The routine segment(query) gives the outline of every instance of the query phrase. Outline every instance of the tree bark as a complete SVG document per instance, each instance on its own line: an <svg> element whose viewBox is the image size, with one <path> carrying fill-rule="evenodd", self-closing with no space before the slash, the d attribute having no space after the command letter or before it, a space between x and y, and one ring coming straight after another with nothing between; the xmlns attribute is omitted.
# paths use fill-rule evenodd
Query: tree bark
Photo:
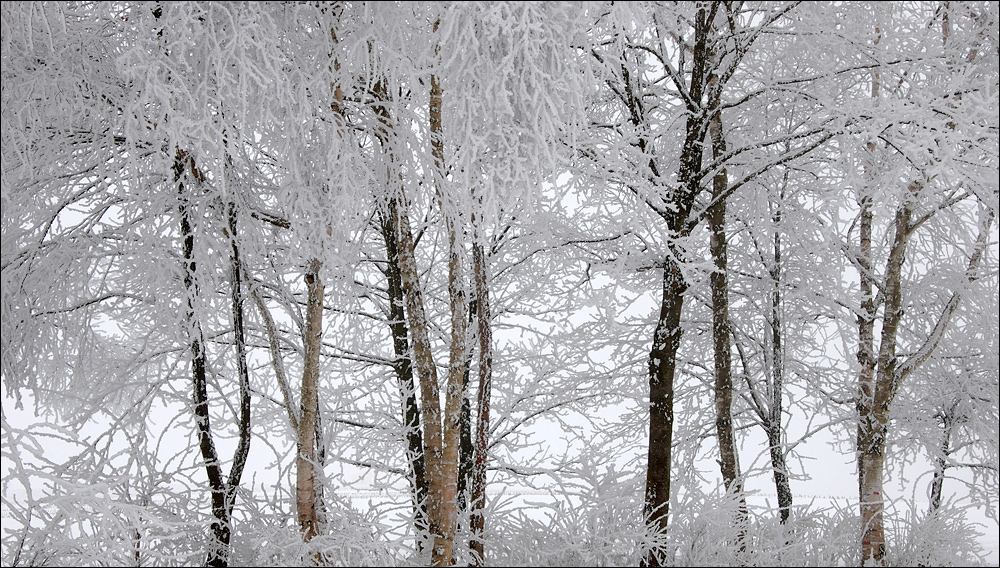
<svg viewBox="0 0 1000 568"><path fill-rule="evenodd" d="M743 494L738 451L735 438L732 416L733 390L729 314L728 275L728 258L726 228L726 196L728 189L728 175L725 167L721 167L713 177L712 197L714 202L708 211L710 235L710 250L714 266L710 278L710 284L712 300L716 426L721 471L727 492L738 496L738 510L735 522L737 528L736 543L741 553L745 548L744 528L746 517L746 503ZM708 84L717 88L707 111L711 113L709 129L712 141L712 154L715 159L721 159L726 153L726 143L723 130L717 78L713 75Z"/></svg>
<svg viewBox="0 0 1000 568"><path fill-rule="evenodd" d="M944 334L961 299L959 292L954 292L938 317L931 332L918 349L903 361L897 358L897 332L903 315L902 302L902 270L906 257L906 247L910 236L915 227L911 225L914 203L922 186L919 182L912 182L907 190L895 216L893 241L886 261L885 280L882 287L884 303L879 350L873 381L863 374L860 380L859 404L858 447L859 493L862 527L860 565L883 565L885 560L883 471L891 406L903 380L929 358ZM970 282L975 280L994 214L989 212L982 226L966 270L966 277ZM875 349L871 349L862 368L863 373L871 370ZM858 358L862 360L862 349Z"/></svg>
<svg viewBox="0 0 1000 568"><path fill-rule="evenodd" d="M874 487L875 480L881 480L881 461L876 459L879 448L872 445L872 438L877 430L873 411L875 388L875 373L876 363L874 345L875 299L873 294L872 259L871 243L872 225L871 196L867 194L860 199L860 244L858 258L860 269L860 291L861 295L860 312L858 317L859 343L857 358L860 365L856 409L859 418L857 436L859 494L863 531L861 565L872 559L882 559L885 551L884 536L880 536L879 527L870 526L876 511L871 495L876 491L881 496L881 487Z"/></svg>
<svg viewBox="0 0 1000 568"><path fill-rule="evenodd" d="M492 346L492 318L489 299L488 269L482 245L478 241L473 244L473 271L477 311L477 327L480 357L479 365L475 453L470 492L470 503L471 511L470 530L472 537L470 548L473 553L472 565L483 566L485 562L485 545L484 541L485 515L486 464L488 460L488 442L490 418L490 402L492 382L493 353Z"/></svg>
<svg viewBox="0 0 1000 568"><path fill-rule="evenodd" d="M245 326L242 285L244 275L238 242L236 205L230 202L227 216L231 250L231 308L233 319L235 348L240 395L240 415L238 419L239 438L227 482L227 496L226 500L227 516L230 517L235 504L236 492L248 457L251 437L251 396L246 353Z"/></svg>
<svg viewBox="0 0 1000 568"><path fill-rule="evenodd" d="M782 436L783 380L784 367L782 297L781 291L782 269L782 255L781 231L782 209L785 196L784 185L780 191L778 203L772 216L774 227L772 264L769 268L771 283L771 313L770 317L771 335L771 362L772 388L770 405L766 428L771 462L779 509L780 523L784 525L789 522L793 500L793 496L790 486Z"/></svg>
<svg viewBox="0 0 1000 568"><path fill-rule="evenodd" d="M309 263L304 278L307 288L306 325L303 334L304 362L301 389L298 427L296 491L297 517L305 541L309 541L320 532L317 507L316 469L317 461L317 420L319 365L322 331L323 299L324 287L319 274L322 264L320 260L313 258Z"/></svg>
<svg viewBox="0 0 1000 568"><path fill-rule="evenodd" d="M453 560L455 535L457 520L457 487L461 406L463 395L463 378L467 339L466 303L464 294L460 231L456 213L452 211L441 188L444 177L444 151L442 109L442 90L437 75L431 75L429 115L430 121L430 138L435 168L434 177L448 236L449 250L448 288L451 314L451 332L449 356L449 370L447 379L440 451L441 457L438 474L441 479L441 496L438 513L440 533L435 535L435 543L432 554L432 564L438 566L451 564Z"/></svg>
<svg viewBox="0 0 1000 568"><path fill-rule="evenodd" d="M649 415L649 446L647 456L647 475L644 502L644 513L652 534L663 534L667 528L671 477L670 473L673 425L674 380L676 368L676 355L680 345L682 330L680 325L684 296L687 286L678 261L669 254L665 259L659 315L649 359L649 384L650 392ZM644 561L644 566L661 566L661 552L655 548L650 549Z"/></svg>
<svg viewBox="0 0 1000 568"><path fill-rule="evenodd" d="M934 514L940 507L942 499L944 481L946 472L949 467L947 460L952 452L951 440L954 429L958 402L954 401L948 408L942 410L940 416L943 431L940 447L940 454L935 459L935 468L930 489L930 497L929 514Z"/></svg>
<svg viewBox="0 0 1000 568"><path fill-rule="evenodd" d="M714 4L709 7L701 4L695 17L695 42L687 101L688 111L678 173L678 185L665 200L669 205L664 215L670 234L669 252L664 259L662 290L660 309L649 358L650 415L644 514L651 532L659 535L666 531L669 511L673 416L674 382L682 330L680 325L685 293L688 287L681 269L684 253L678 241L689 234L688 218L696 197L701 189L700 172L703 155L703 143L708 126L702 103L711 62L708 41L718 6ZM641 112L641 97L632 95L628 102L635 126L643 128L645 120ZM654 546L647 553L641 564L649 567L662 565L662 551ZM652 151L651 144L641 144L643 151Z"/></svg>
<svg viewBox="0 0 1000 568"><path fill-rule="evenodd" d="M424 540L419 535L427 532L427 486L422 432L409 343L409 335L404 308L405 301L396 236L397 201L394 197L389 199L386 210L381 216L380 226L387 253L387 266L385 272L389 302L389 325L393 341L395 360L393 365L402 402L402 415L407 444L406 455L410 471L409 480L413 497L413 504L418 544Z"/></svg>
<svg viewBox="0 0 1000 568"><path fill-rule="evenodd" d="M474 352L470 345L468 347L463 365L463 373L462 386L463 394L459 422L459 440L457 485L456 489L457 499L457 516L460 520L469 512L470 500L471 474L472 476L475 449L472 438L472 413L471 402L468 396ZM475 321L477 310L476 301L467 302L468 310L468 325L471 326Z"/></svg>
<svg viewBox="0 0 1000 568"><path fill-rule="evenodd" d="M185 180L192 179L199 181L203 179L193 160L185 151L177 149L173 165L174 181L178 190L178 211L180 219L184 273L183 280L187 297L185 314L190 340L189 349L192 360L194 414L200 449L208 478L211 497L212 520L206 566L221 567L228 566L229 549L231 530L228 506L228 493L212 434L207 390L206 359L202 329L196 314L195 303L199 293L196 276L197 268L194 256L194 234Z"/></svg>
<svg viewBox="0 0 1000 568"><path fill-rule="evenodd" d="M441 565L451 562L452 546L444 536L446 527L442 527L441 513L446 496L443 482L445 473L443 448L442 411L440 404L440 392L436 367L433 360L429 335L429 324L424 310L414 251L413 237L404 201L400 200L397 209L396 234L400 263L400 273L406 300L406 314L413 341L412 350L414 366L420 383L421 399L421 421L424 427L424 457L427 470L427 499L428 529L434 542L432 549L432 564Z"/></svg>

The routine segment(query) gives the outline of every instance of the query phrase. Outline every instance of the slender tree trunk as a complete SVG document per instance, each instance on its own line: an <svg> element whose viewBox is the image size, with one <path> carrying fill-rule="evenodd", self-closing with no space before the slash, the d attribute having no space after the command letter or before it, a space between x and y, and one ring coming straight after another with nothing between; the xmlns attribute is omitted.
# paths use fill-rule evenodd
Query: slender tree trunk
<svg viewBox="0 0 1000 568"><path fill-rule="evenodd" d="M862 565L871 562L882 565L885 553L883 471L890 409L895 393L895 384L897 379L896 364L897 331L901 317L901 274L909 232L912 207L908 194L896 213L894 240L888 256L884 286L884 310L873 397L864 419L859 423L865 426L859 433L859 495L861 503L862 537Z"/></svg>
<svg viewBox="0 0 1000 568"><path fill-rule="evenodd" d="M424 427L424 457L427 470L427 500L428 530L434 542L432 549L432 564L442 565L452 560L452 546L446 540L441 515L445 498L444 480L442 415L437 370L433 360L429 335L429 325L424 309L414 251L414 244L404 197L397 206L396 234L399 256L400 273L406 302L406 315L413 342L412 347L413 363L420 383L421 399L421 421Z"/></svg>
<svg viewBox="0 0 1000 568"><path fill-rule="evenodd" d="M206 359L202 330L196 314L195 303L199 293L196 276L197 270L194 255L194 232L192 227L190 206L184 181L190 177L196 179L201 178L192 158L182 150L177 150L173 166L174 180L178 189L178 208L182 241L184 268L183 280L187 297L185 317L190 338L189 350L192 358L193 392L195 423L204 466L208 477L213 517L206 566L228 566L229 548L231 530L227 504L227 489L212 434L207 390Z"/></svg>
<svg viewBox="0 0 1000 568"><path fill-rule="evenodd" d="M872 246L872 226L873 222L872 199L874 172L874 162L865 165L866 188L859 200L860 211L858 265L859 263L861 301L858 319L859 333L859 344L857 358L860 365L856 406L859 418L857 436L859 499L862 524L861 566L871 561L880 564L885 553L884 533L881 522L882 492L882 467L881 454L884 448L884 429L879 424L878 410L875 406L876 376L876 360L874 342L874 327L877 307L873 289L874 285ZM878 100L880 94L880 73L876 71L872 74L871 97ZM876 145L869 141L867 148L870 155L876 150ZM876 45L881 41L881 31L876 27Z"/></svg>
<svg viewBox="0 0 1000 568"><path fill-rule="evenodd" d="M739 502L736 523L738 528L736 542L741 553L745 548L744 528L746 515L746 503L743 494L738 451L733 427L732 412L733 393L729 313L728 282L728 255L726 238L726 194L728 190L728 171L723 167L714 175L712 193L714 204L709 208L710 248L714 266L710 279L713 319L714 365L716 420L716 430L720 453L720 467L727 492L738 495ZM710 131L714 158L721 159L726 153L726 142L724 136L717 89L711 105ZM716 80L713 76L709 84L714 86Z"/></svg>
<svg viewBox="0 0 1000 568"><path fill-rule="evenodd" d="M771 294L771 362L772 386L770 410L766 426L770 457L779 508L780 521L783 525L788 523L793 503L793 495L790 488L782 434L783 380L784 358L782 330L783 325L781 285L782 273L782 260L781 225L782 211L785 195L782 187L776 208L772 216L774 224L773 249L773 263L769 269L772 287Z"/></svg>
<svg viewBox="0 0 1000 568"><path fill-rule="evenodd" d="M477 310L477 328L480 354L475 453L470 492L470 501L471 511L470 530L473 536L469 546L473 553L473 566L483 566L485 562L485 545L484 541L485 515L486 464L488 460L488 444L493 361L491 316L488 281L488 269L482 245L477 240L473 245L473 270Z"/></svg>
<svg viewBox="0 0 1000 568"><path fill-rule="evenodd" d="M471 348L467 350L463 368L463 394L459 422L459 457L456 493L457 497L457 516L460 520L465 516L469 509L470 498L469 494L474 458L474 446L472 438L472 415L471 402L468 396L472 365L474 354ZM477 307L475 301L468 303L469 326L473 323L476 316Z"/></svg>
<svg viewBox="0 0 1000 568"><path fill-rule="evenodd" d="M396 237L397 200L390 197L380 225L387 252L387 267L385 271L389 301L389 325L393 340L394 353L396 358L393 365L402 402L402 415L407 443L406 454L410 472L409 479L412 493L418 544L424 540L419 535L427 532L427 486L424 457L423 439L410 351L409 336L404 309L405 302Z"/></svg>
<svg viewBox="0 0 1000 568"><path fill-rule="evenodd" d="M783 446L780 415L776 418L772 416L768 424L767 435L769 447L769 451L778 501L780 522L783 526L789 522L793 501L793 495L790 488L787 466Z"/></svg>
<svg viewBox="0 0 1000 568"><path fill-rule="evenodd" d="M231 308L233 317L234 337L240 393L239 438L228 480L227 497L227 507L231 513L234 506L236 491L248 456L251 436L250 428L251 422L251 398L248 367L246 357L245 322L242 285L244 272L238 244L237 217L235 205L231 203L228 209L228 220L232 259L231 277L232 281L231 296Z"/></svg>
<svg viewBox="0 0 1000 568"><path fill-rule="evenodd" d="M288 417L297 437L299 417L299 410L294 404L289 384L281 356L278 340L278 330L270 313L262 298L252 287L250 293L264 322L265 330L268 336L269 351L272 358L272 366L281 392Z"/></svg>
<svg viewBox="0 0 1000 568"><path fill-rule="evenodd" d="M309 263L304 277L307 288L306 322L303 339L304 361L300 401L301 409L299 415L297 449L296 497L298 522L305 541L309 541L320 532L317 511L316 469L317 461L317 418L319 366L319 358L321 346L324 285L320 278L321 261L314 258Z"/></svg>
<svg viewBox="0 0 1000 568"><path fill-rule="evenodd" d="M450 208L445 196L439 185L438 192L448 234L449 254L448 288L451 312L451 341L449 357L449 369L445 394L445 406L442 428L442 461L438 463L442 486L439 516L440 535L435 535L435 544L432 554L432 564L436 566L451 564L454 553L454 540L457 523L457 487L461 406L463 395L463 380L467 338L467 316L463 279L460 233L457 215ZM444 167L442 108L442 96L440 83L437 75L432 75L430 94L430 135L435 167L435 179L438 184L443 183Z"/></svg>
<svg viewBox="0 0 1000 568"><path fill-rule="evenodd" d="M234 331L234 339L240 395L240 414L238 420L239 436L227 482L226 506L227 516L230 520L235 504L236 494L249 453L251 434L251 397L248 366L246 356L245 323L242 286L244 275L238 242L237 214L235 204L229 203L227 218L231 249L231 307Z"/></svg>
<svg viewBox="0 0 1000 568"><path fill-rule="evenodd" d="M956 400L949 408L942 411L940 418L942 423L943 435L940 446L941 454L935 458L935 470L931 484L929 514L934 514L940 507L942 499L944 478L948 467L947 459L952 452L951 441L955 420L955 415L958 404Z"/></svg>
<svg viewBox="0 0 1000 568"><path fill-rule="evenodd" d="M860 201L860 243L859 252L861 305L858 318L859 344L857 357L860 367L856 408L859 420L857 434L859 496L863 529L862 548L862 564L874 559L879 561L884 555L885 549L884 536L881 532L881 525L873 526L873 520L878 510L875 506L875 495L881 504L881 460L877 459L882 449L880 445L881 441L876 435L879 430L874 412L875 380L876 363L874 345L875 299L873 294L872 255L871 246L872 224L871 195L864 195Z"/></svg>

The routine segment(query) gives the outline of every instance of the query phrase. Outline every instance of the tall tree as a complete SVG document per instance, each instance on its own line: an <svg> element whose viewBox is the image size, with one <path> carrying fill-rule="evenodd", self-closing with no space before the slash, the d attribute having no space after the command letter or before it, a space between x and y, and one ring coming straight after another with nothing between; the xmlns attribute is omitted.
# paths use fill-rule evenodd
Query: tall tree
<svg viewBox="0 0 1000 568"><path fill-rule="evenodd" d="M987 191L975 168L956 167L954 156L987 155L978 135L981 126L968 113L967 94L984 92L986 76L973 70L980 50L983 23L975 10L956 14L943 5L944 34L934 37L935 21L943 13L926 8L911 15L884 11L874 37L875 50L901 50L902 68L883 66L872 72L870 95L876 110L897 100L908 101L908 115L895 118L867 143L863 187L858 193L858 242L852 259L859 273L861 298L858 316L858 337L857 452L859 496L862 525L860 564L883 564L886 556L883 475L889 436L890 412L899 389L910 374L928 360L939 345L962 298L962 286L956 287L935 315L925 312L920 315L932 324L927 330L917 333L904 354L900 352L900 332L905 329L907 308L905 265L913 257L908 251L918 229L951 209L968 207ZM979 233L969 248L960 254L965 258L965 279L976 280L995 214L990 208L980 208ZM891 220L886 231L884 260L880 271L875 253L876 194L889 188L895 201ZM898 43L895 35L910 27L927 30L915 35L934 55L906 61L911 46ZM961 17L965 41L956 39L952 27ZM941 72L927 73L921 67L937 68Z"/></svg>
<svg viewBox="0 0 1000 568"><path fill-rule="evenodd" d="M800 158L831 137L823 128L813 125L783 136L767 137L737 148L727 148L720 128L719 135L709 138L713 120L721 120L721 109L737 107L759 95L751 92L732 103L723 103L723 93L759 37L797 7L795 3L753 8L731 3L695 4L690 12L679 6L673 10L648 7L640 24L614 24L616 18L636 20L636 12L618 14L610 7L604 15L608 32L595 31L593 55L616 104L594 121L598 130L607 123L629 134L619 141L605 136L589 154L603 177L611 179L648 207L662 222L665 235L659 310L649 357L649 437L645 510L653 534L665 532L669 510L673 405L684 301L689 287L684 268L689 262L689 235L703 220L724 213L720 204L746 183L775 166ZM719 328L719 433L727 486L734 484L738 474L728 412L731 385L726 368L728 333ZM789 143L789 150L744 165L738 178L723 185L725 164L749 150ZM672 111L683 118L684 130L673 139L661 122ZM722 273L715 271L720 316L724 299ZM608 147L627 156L623 163L607 160ZM658 566L661 552L653 548L643 562ZM674 159L667 150L673 144L681 149ZM717 153L714 159L704 151L714 145ZM642 177L626 175L630 170L642 173ZM624 31L635 28L641 30L632 35Z"/></svg>

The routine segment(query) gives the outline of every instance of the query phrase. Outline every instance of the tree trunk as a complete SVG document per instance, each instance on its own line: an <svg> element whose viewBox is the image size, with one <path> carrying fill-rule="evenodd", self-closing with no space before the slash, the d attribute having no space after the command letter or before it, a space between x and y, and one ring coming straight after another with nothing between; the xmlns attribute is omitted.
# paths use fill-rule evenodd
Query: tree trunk
<svg viewBox="0 0 1000 568"><path fill-rule="evenodd" d="M433 360L429 335L429 324L424 310L414 251L414 243L404 200L400 200L397 209L396 234L400 263L400 273L406 300L406 314L413 341L413 361L420 384L421 398L421 421L424 427L424 457L427 470L427 501L428 529L434 542L432 549L432 564L441 565L451 562L453 547L445 536L447 527L442 527L442 511L446 497L444 483L445 470L444 461L444 442L441 417L440 392L436 367Z"/></svg>
<svg viewBox="0 0 1000 568"><path fill-rule="evenodd" d="M860 267L860 291L861 295L860 312L858 317L859 343L857 358L860 365L856 410L858 414L857 446L858 456L859 494L863 531L861 565L872 559L880 560L884 555L885 545L880 523L877 527L871 525L876 512L873 495L881 499L881 460L877 459L882 451L880 439L875 437L878 430L874 406L876 362L874 344L875 299L873 294L872 255L871 246L872 224L871 195L864 195L860 200L860 243L858 260Z"/></svg>
<svg viewBox="0 0 1000 568"><path fill-rule="evenodd" d="M772 388L769 414L766 426L770 456L779 509L780 521L783 525L788 523L793 503L793 495L790 488L782 434L783 380L784 359L782 329L783 317L781 311L782 302L781 287L782 270L781 213L785 197L783 186L780 192L777 206L772 216L774 224L773 249L773 263L769 269L772 287L771 294L771 360Z"/></svg>
<svg viewBox="0 0 1000 568"><path fill-rule="evenodd" d="M890 409L895 393L897 332L901 316L901 272L905 257L912 207L909 200L910 196L906 195L896 214L894 240L888 257L884 285L884 309L876 376L876 381L871 405L859 423L863 427L859 432L859 496L861 504L862 536L862 564L873 562L880 565L884 562L885 544L883 512L884 508L884 496L882 478Z"/></svg>
<svg viewBox="0 0 1000 568"><path fill-rule="evenodd" d="M940 446L941 453L935 458L935 470L931 484L929 514L933 514L940 508L943 490L943 484L948 466L947 459L952 452L951 439L955 422L955 415L958 404L957 400L948 408L943 410L940 415L943 431L943 435Z"/></svg>
<svg viewBox="0 0 1000 568"><path fill-rule="evenodd" d="M385 272L389 299L389 325L393 340L395 359L393 366L396 376L402 404L402 415L407 443L406 455L410 473L409 478L412 493L418 548L422 548L423 535L427 530L427 486L422 432L410 351L409 336L404 309L405 302L396 237L397 200L391 197L380 223L388 260Z"/></svg>
<svg viewBox="0 0 1000 568"><path fill-rule="evenodd" d="M231 296L231 308L233 317L234 337L240 393L239 439L227 483L227 508L231 512L235 503L235 491L239 484L249 451L250 442L251 406L251 398L248 367L246 357L245 324L242 287L243 273L242 262L238 245L236 205L230 203L228 210L228 220L232 259L231 277L232 281Z"/></svg>
<svg viewBox="0 0 1000 568"><path fill-rule="evenodd" d="M473 270L477 310L477 326L480 356L475 453L470 492L470 503L471 511L470 530L473 536L469 546L473 553L472 565L483 566L485 562L485 545L484 541L485 515L486 464L488 459L488 444L493 361L491 315L488 281L488 269L482 245L478 241L473 244Z"/></svg>
<svg viewBox="0 0 1000 568"><path fill-rule="evenodd" d="M433 540L431 563L437 567L453 563L456 522L458 459L463 371L466 348L466 332L464 291L460 285L461 271L460 243L455 220L444 199L441 188L444 177L444 155L441 90L439 79L432 74L429 103L430 141L434 164L434 183L446 223L449 242L449 293L452 316L452 333L444 412L442 412L437 371L433 358L430 339L430 328L424 308L405 191L401 184L389 201L394 227L401 287L405 301L405 316L412 339L412 360L420 385L421 415L424 431L423 448L427 493L426 505L428 533ZM388 140L389 117L387 109L376 107L386 130L384 140Z"/></svg>
<svg viewBox="0 0 1000 568"><path fill-rule="evenodd" d="M647 475L644 502L644 514L651 531L658 535L666 532L669 509L674 387L677 354L682 332L680 325L684 296L687 286L678 261L668 254L664 260L664 267L660 311L649 359L650 416L647 461ZM648 551L643 566L661 566L661 552L654 547Z"/></svg>
<svg viewBox="0 0 1000 568"><path fill-rule="evenodd" d="M716 425L717 438L720 452L720 467L727 492L738 496L739 502L736 523L737 528L736 543L741 553L745 548L744 528L746 516L746 503L743 495L738 452L736 445L732 416L733 385L732 381L728 286L728 255L726 237L726 194L728 190L728 177L726 168L722 167L713 178L713 205L709 208L710 250L714 265L710 278L710 284L712 300ZM723 131L718 88L716 89L711 106L710 132L714 159L721 159L726 153L726 143ZM716 80L714 75L709 84L715 86Z"/></svg>
<svg viewBox="0 0 1000 568"><path fill-rule="evenodd" d="M236 205L230 202L227 217L231 248L231 308L233 319L234 339L240 395L240 414L238 420L239 437L227 482L226 499L227 518L230 518L235 504L236 492L248 457L251 437L251 397L248 368L246 357L245 322L243 304L242 282L244 277L238 241Z"/></svg>
<svg viewBox="0 0 1000 568"><path fill-rule="evenodd" d="M206 359L202 330L195 311L195 303L199 293L196 277L196 262L194 256L194 233L191 221L191 212L184 180L189 178L202 179L191 157L182 150L177 149L173 165L174 181L178 189L178 209L180 220L184 265L183 280L187 297L185 317L190 338L189 350L192 358L193 392L195 423L199 441L199 446L208 478L211 497L212 521L206 566L221 567L228 566L229 548L231 531L229 511L227 505L227 489L212 434L207 390Z"/></svg>
<svg viewBox="0 0 1000 568"><path fill-rule="evenodd" d="M471 373L474 354L471 346L467 351L463 366L463 376L462 383L463 397L461 403L459 430L459 455L456 494L457 494L457 517L462 518L468 513L470 500L469 495L474 458L474 446L472 438L472 415L471 402L468 396ZM477 308L476 301L468 302L468 325L472 325L476 318Z"/></svg>
<svg viewBox="0 0 1000 568"><path fill-rule="evenodd" d="M665 219L673 242L668 243L669 252L664 259L662 290L660 309L649 358L650 416L644 513L651 533L659 535L666 531L669 511L673 415L674 381L682 330L680 325L685 292L688 286L681 269L684 253L677 240L689 235L688 216L701 189L700 172L703 155L703 144L707 128L707 119L701 106L711 61L708 40L718 5L700 6L695 19L695 41L688 98L688 114L685 127L685 138L681 151L677 188L670 190L668 212ZM662 551L653 546L641 563L650 567L662 565ZM634 108L641 104L641 98L635 97Z"/></svg>
<svg viewBox="0 0 1000 568"><path fill-rule="evenodd" d="M316 471L317 459L317 420L319 365L319 358L321 346L324 286L320 278L319 272L322 265L321 261L314 258L309 263L304 277L307 289L306 323L303 337L304 361L300 400L301 410L299 414L297 450L296 500L298 522L304 538L307 542L319 533L317 509Z"/></svg>
<svg viewBox="0 0 1000 568"><path fill-rule="evenodd" d="M783 526L789 522L793 500L793 495L790 488L787 466L784 453L780 417L780 413L776 420L773 416L768 425L767 433L771 463L778 501L780 522Z"/></svg>
<svg viewBox="0 0 1000 568"><path fill-rule="evenodd" d="M884 305L878 359L874 361L874 350L871 346L872 325L866 323L870 318L860 318L859 333L862 340L858 357L862 363L858 408L859 418L857 443L858 447L859 493L862 525L861 564L883 565L885 558L883 472L891 405L903 380L929 358L944 335L961 299L959 292L954 292L935 322L932 331L917 350L903 361L897 358L897 332L903 315L902 302L902 268L905 262L907 241L915 227L911 225L914 202L922 187L921 182L912 182L895 214L893 242L886 261L885 280L882 287ZM875 305L871 295L870 271L863 269L870 265L871 211L862 204L862 291L867 293L862 302L862 313L873 314ZM966 277L971 282L977 278L978 267L985 249L993 216L992 211L988 211L966 270Z"/></svg>
<svg viewBox="0 0 1000 568"><path fill-rule="evenodd" d="M442 486L439 515L440 534L435 534L435 544L432 554L432 564L438 566L451 564L453 560L455 535L457 519L457 487L461 406L463 395L463 380L467 338L467 317L464 291L460 236L461 232L456 215L450 209L440 185L444 178L444 153L442 111L442 93L439 78L432 74L431 79L429 115L430 121L430 138L435 166L435 180L438 185L437 191L448 234L449 254L448 289L451 313L451 331L449 361L449 369L445 394L445 406L442 428L441 450L442 461L438 463Z"/></svg>

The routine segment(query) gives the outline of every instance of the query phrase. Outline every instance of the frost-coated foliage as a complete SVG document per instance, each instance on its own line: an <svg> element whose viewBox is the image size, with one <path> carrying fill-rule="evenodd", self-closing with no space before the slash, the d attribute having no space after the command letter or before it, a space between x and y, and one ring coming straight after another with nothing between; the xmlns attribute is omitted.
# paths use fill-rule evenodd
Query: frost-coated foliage
<svg viewBox="0 0 1000 568"><path fill-rule="evenodd" d="M857 566L861 521L856 473L814 502L802 487L834 464L854 463L857 430L858 322L867 299L884 319L885 269L904 205L914 211L900 274L902 319L896 340L899 361L912 360L939 331L937 322L953 298L961 298L934 349L898 388L886 439L885 481L907 485L908 492L886 495L887 561L893 565L969 565L983 562L982 533L995 532L998 515L999 16L995 2L3 2L0 367L3 390L0 564L23 565L199 565L204 564L213 517L192 396L192 337L201 334L213 438L227 473L237 444L240 390L231 291L241 282L252 404L250 459L237 491L228 560L232 565L425 565L430 557L415 520L403 410L409 394L398 378L390 278L395 261L383 232L391 206L402 206L411 226L431 345L442 378L450 337L449 268L451 253L466 267L454 289L466 299L475 323L473 245L485 251L494 337L485 544L487 565L636 566L654 549L668 565ZM731 409L746 487L774 487L770 448L764 434L775 419L794 501L787 524L753 496L740 516L740 495L727 494L718 479L708 232L701 220L711 204L712 181L725 168L734 401ZM672 481L666 530L653 534L644 519L651 335L657 322L665 258L679 259L686 284L673 407ZM303 276L314 259L325 288L318 407L324 453L322 530L304 543L296 520L296 434L287 408L300 408L307 293ZM693 57L709 57L728 154L715 160L706 132L700 171L680 174L687 119L705 111L706 100L687 100ZM679 180L694 178L700 188L680 234L663 223L675 210ZM475 325L469 325L465 396L473 416L479 360ZM473 563L469 510L459 510L455 562ZM859 259L862 204L872 212L870 271ZM706 45L696 44L697 11L716 7ZM440 133L429 122L432 84L442 87ZM860 292L861 274L874 278L873 299ZM968 519L984 512L994 527L979 527Z"/></svg>

